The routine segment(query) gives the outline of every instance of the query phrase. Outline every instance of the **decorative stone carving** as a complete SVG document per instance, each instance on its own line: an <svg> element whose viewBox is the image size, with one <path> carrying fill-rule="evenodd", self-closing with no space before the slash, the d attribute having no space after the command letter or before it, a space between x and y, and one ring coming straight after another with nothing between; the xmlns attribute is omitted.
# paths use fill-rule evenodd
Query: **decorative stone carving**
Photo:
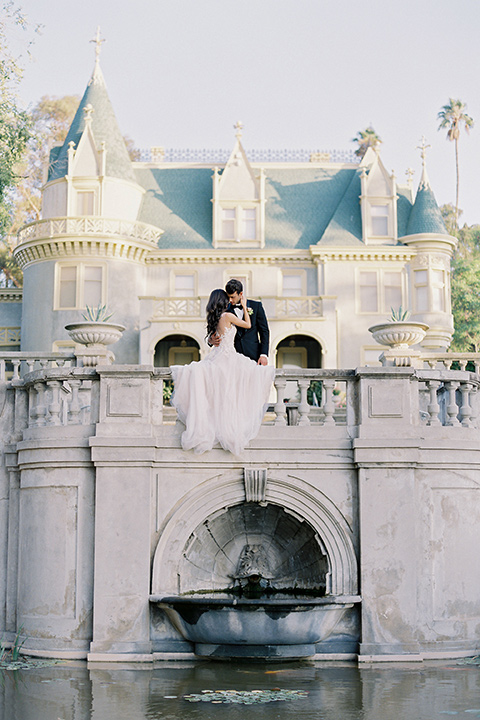
<svg viewBox="0 0 480 720"><path fill-rule="evenodd" d="M267 483L267 468L258 469L244 468L245 497L247 502L257 502L261 504L265 504L265 498Z"/></svg>

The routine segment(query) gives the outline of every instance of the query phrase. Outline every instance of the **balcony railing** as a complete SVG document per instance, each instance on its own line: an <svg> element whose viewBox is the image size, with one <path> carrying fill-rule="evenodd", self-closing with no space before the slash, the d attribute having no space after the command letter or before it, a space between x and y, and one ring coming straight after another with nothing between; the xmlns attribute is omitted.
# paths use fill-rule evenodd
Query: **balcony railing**
<svg viewBox="0 0 480 720"><path fill-rule="evenodd" d="M323 298L318 296L280 297L265 296L262 300L267 316L271 319L283 319L318 318L323 316ZM160 321L174 317L195 319L204 317L207 297L180 297L148 298L152 303L153 309L149 320L154 321Z"/></svg>
<svg viewBox="0 0 480 720"><path fill-rule="evenodd" d="M31 241L61 237L80 236L113 237L145 242L155 247L162 232L159 228L142 222L113 219L95 216L84 216L80 217L65 217L45 219L33 222L23 227L18 234L18 245Z"/></svg>

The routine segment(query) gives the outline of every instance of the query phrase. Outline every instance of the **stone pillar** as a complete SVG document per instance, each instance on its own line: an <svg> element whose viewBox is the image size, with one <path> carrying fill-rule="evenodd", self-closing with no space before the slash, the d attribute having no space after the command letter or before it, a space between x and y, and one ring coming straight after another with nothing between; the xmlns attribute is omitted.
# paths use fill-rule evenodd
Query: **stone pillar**
<svg viewBox="0 0 480 720"><path fill-rule="evenodd" d="M26 639L24 650L27 654L71 658L86 658L92 630L93 522L94 475L91 465L88 438L92 428L80 425L63 427L53 426L31 428L18 445L18 464L20 475L18 537L18 575L17 630L21 625ZM15 561L13 543L11 553L12 571Z"/></svg>
<svg viewBox="0 0 480 720"><path fill-rule="evenodd" d="M91 438L92 458L96 467L95 530L94 627L89 660L124 658L130 660L151 658L149 594L150 590L151 540L151 468L154 458L152 427L150 423L152 368L136 367L133 376L129 366L107 366L96 368L101 377L100 394L100 421L96 429L96 437Z"/></svg>
<svg viewBox="0 0 480 720"><path fill-rule="evenodd" d="M419 430L418 391L413 368L407 368L362 368L357 371L359 378L360 421L357 437L353 442L355 464L358 468L361 572L362 620L362 637L359 660L368 661L383 656L419 658L419 648L417 640L417 568L420 549L416 529L416 506L415 468L418 461L419 445Z"/></svg>

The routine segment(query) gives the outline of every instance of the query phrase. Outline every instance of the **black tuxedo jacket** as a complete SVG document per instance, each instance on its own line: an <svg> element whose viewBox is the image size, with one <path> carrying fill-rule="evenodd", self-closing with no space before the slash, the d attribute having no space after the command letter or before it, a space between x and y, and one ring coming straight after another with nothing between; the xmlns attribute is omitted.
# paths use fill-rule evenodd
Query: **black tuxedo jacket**
<svg viewBox="0 0 480 720"><path fill-rule="evenodd" d="M268 355L269 347L269 328L265 312L261 302L252 300L247 300L247 312L249 308L253 311L249 313L251 321L251 328L248 329L237 327L237 330L234 343L236 351L258 362L260 355ZM230 303L227 308L227 311L235 314L234 309Z"/></svg>

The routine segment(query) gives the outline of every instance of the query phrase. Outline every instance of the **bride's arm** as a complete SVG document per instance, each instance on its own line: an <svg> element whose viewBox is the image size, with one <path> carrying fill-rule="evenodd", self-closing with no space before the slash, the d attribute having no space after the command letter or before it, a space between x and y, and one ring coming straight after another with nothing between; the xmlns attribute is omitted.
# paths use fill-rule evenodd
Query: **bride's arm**
<svg viewBox="0 0 480 720"><path fill-rule="evenodd" d="M247 329L251 328L251 319L246 306L246 301L242 294L241 303L243 308L244 314L244 319L243 320L233 313L225 313L231 323L239 327Z"/></svg>

